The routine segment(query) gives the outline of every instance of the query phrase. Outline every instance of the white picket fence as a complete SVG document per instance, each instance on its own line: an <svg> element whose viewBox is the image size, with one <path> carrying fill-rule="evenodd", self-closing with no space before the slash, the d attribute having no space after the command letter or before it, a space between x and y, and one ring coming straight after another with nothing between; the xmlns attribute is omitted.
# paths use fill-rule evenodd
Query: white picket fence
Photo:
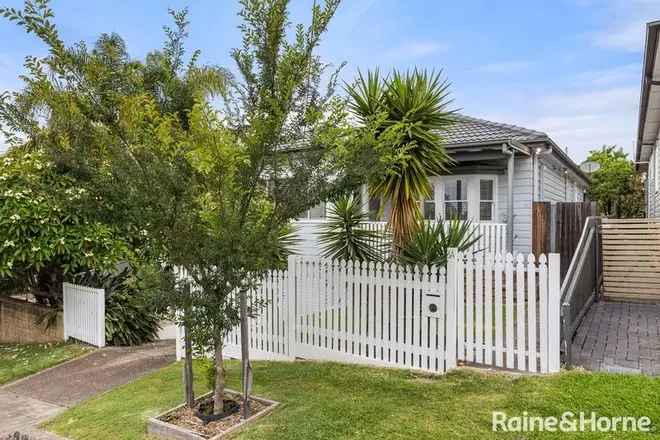
<svg viewBox="0 0 660 440"><path fill-rule="evenodd" d="M417 369L438 373L446 372L462 362L534 372L559 372L559 255L551 254L548 262L543 255L538 263L529 256L526 263L521 255L517 257L486 254L478 257L456 253L449 260L447 268L412 268L395 265L326 260L313 257L290 257L287 271L273 271L266 276L260 288L250 293L251 309L256 316L249 323L250 354L253 359L288 360L299 358ZM240 357L240 329L236 328L226 337L224 354L230 357ZM182 354L181 338L177 338L177 353Z"/></svg>
<svg viewBox="0 0 660 440"><path fill-rule="evenodd" d="M105 347L105 290L99 289L67 283L63 283L64 340L71 338L99 347Z"/></svg>
<svg viewBox="0 0 660 440"><path fill-rule="evenodd" d="M477 254L471 258L459 258L457 272L463 275L464 282L458 283L457 301L458 305L457 355L459 360L471 363L534 372L555 372L559 370L560 336L560 289L559 254L541 255L537 264L532 254L525 258L519 253L515 259L511 254L496 256Z"/></svg>

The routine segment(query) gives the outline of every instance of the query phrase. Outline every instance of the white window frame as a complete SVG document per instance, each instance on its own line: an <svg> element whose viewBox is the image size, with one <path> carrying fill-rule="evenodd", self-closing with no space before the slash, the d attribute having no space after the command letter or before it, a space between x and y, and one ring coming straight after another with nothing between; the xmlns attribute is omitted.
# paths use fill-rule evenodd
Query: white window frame
<svg viewBox="0 0 660 440"><path fill-rule="evenodd" d="M467 206L467 218L473 222L478 223L499 223L499 202L498 198L499 194L499 176L495 174L466 174L462 175L450 175L431 178L435 193L435 206L436 218L441 217L446 220L446 207L444 197L446 183L452 181L459 179L463 180L466 184ZM493 217L491 221L484 220L480 220L480 180L493 180Z"/></svg>
<svg viewBox="0 0 660 440"><path fill-rule="evenodd" d="M497 196L497 185L498 181L496 176L484 175L479 175L475 181L476 199L475 203L476 203L475 211L476 217L476 221L483 223L495 223L497 216L497 208L496 204ZM492 199L487 201L492 203L492 211L491 220L481 220L480 216L481 212L481 197L480 184L481 180L491 180L493 183L493 192ZM470 217L470 207L468 204L468 217Z"/></svg>

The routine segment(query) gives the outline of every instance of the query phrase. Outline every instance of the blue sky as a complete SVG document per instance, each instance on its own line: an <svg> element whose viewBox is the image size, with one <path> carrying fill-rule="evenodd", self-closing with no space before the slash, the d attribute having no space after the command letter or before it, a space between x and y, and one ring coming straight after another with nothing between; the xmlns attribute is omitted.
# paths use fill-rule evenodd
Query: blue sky
<svg viewBox="0 0 660 440"><path fill-rule="evenodd" d="M451 82L456 108L469 115L545 131L578 162L584 160L589 149L606 144L618 144L630 153L635 139L645 22L660 18L660 0L459 1L453 2L411 0L344 0L321 46L320 53L325 61L337 64L347 61L341 77L349 82L359 69L379 67L384 70L417 66L442 70ZM117 32L126 40L132 57L140 58L163 42L162 25L168 23L167 8L189 7L191 24L189 47L202 49L201 61L234 68L228 52L240 42L237 1L178 0L88 1L54 0L55 20L67 44L82 40L93 42L100 32ZM17 75L21 73L24 55L45 55L44 45L12 23L0 20L0 90L20 88ZM312 0L291 0L292 22L307 21ZM1 4L20 7L22 1L4 0Z"/></svg>

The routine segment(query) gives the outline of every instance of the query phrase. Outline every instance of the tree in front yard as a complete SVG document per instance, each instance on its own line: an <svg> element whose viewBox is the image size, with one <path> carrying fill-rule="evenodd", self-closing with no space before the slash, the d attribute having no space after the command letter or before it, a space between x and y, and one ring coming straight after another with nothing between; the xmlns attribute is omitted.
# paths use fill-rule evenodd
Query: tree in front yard
<svg viewBox="0 0 660 440"><path fill-rule="evenodd" d="M5 281L4 292L31 293L40 302L57 308L61 303L61 284L67 276L82 270L106 270L111 268L121 259L127 256L128 250L124 234L118 229L95 219L89 212L97 203L93 196L71 176L66 174L42 151L13 150L0 158L0 275Z"/></svg>
<svg viewBox="0 0 660 440"><path fill-rule="evenodd" d="M633 162L628 159L628 155L620 148L605 145L598 150L592 150L586 160L600 163L600 168L591 174L591 181L588 193L589 198L598 202L601 213L606 216L625 218L643 217L645 210L644 185L639 174L636 170Z"/></svg>
<svg viewBox="0 0 660 440"><path fill-rule="evenodd" d="M354 189L362 181L360 160L371 160L369 154L362 154L368 134L355 135L346 120L345 102L335 96L337 72L330 72L315 52L340 1L332 0L313 7L311 24L289 32L288 0L246 0L241 3L243 45L231 53L238 67L238 80L226 81L231 93L220 97L224 108L217 110L203 90L190 94L175 77L186 76L186 66L178 63L180 44L171 44L165 57L149 57L146 66L129 58L119 36L104 35L91 52L83 45L66 48L53 25L47 2L28 3L24 11L4 10L6 16L17 21L46 42L51 54L30 68L27 90L6 100L0 108L6 127L14 128L32 145L44 145L104 198L103 213L109 220L137 225L147 232L149 241L166 264L183 266L197 285L180 305L191 309L187 321L196 347L215 356L214 414L223 412L224 389L223 344L226 333L238 324L239 312L236 297L258 286L264 273L281 263L283 242L291 220L313 205ZM49 110L49 123L44 126L18 116L31 115L41 105ZM155 73L149 71L149 61L156 61L175 73L171 76L154 64ZM200 69L200 84L217 85ZM194 66L197 54L186 65Z"/></svg>
<svg viewBox="0 0 660 440"><path fill-rule="evenodd" d="M367 74L366 79L361 73L355 84L346 87L350 98L350 109L362 126L374 131L377 156L380 160L380 167L372 168L369 182L371 195L383 199L391 204L391 213L388 225L392 232L393 240L393 251L397 254L412 237L421 217L419 200L429 198L431 191L430 176L447 173L451 160L444 147L442 132L452 124L452 111L447 110L451 102L449 98L449 83L438 73L416 70L405 72L394 71L388 78L382 78L377 70Z"/></svg>

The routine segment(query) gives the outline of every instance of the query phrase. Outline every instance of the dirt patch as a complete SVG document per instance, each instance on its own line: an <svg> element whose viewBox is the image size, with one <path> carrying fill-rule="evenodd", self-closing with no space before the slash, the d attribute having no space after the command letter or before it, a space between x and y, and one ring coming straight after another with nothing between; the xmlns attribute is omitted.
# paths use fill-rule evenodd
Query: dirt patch
<svg viewBox="0 0 660 440"><path fill-rule="evenodd" d="M187 429L196 433L205 438L211 438L227 431L242 422L241 415L242 403L237 396L225 401L225 408L228 408L227 415L217 421L213 421L206 423L198 417L198 410L185 407L180 408L161 418L165 422ZM251 400L250 405L250 415L256 415L271 405L265 402ZM212 399L208 398L199 403L206 406Z"/></svg>

